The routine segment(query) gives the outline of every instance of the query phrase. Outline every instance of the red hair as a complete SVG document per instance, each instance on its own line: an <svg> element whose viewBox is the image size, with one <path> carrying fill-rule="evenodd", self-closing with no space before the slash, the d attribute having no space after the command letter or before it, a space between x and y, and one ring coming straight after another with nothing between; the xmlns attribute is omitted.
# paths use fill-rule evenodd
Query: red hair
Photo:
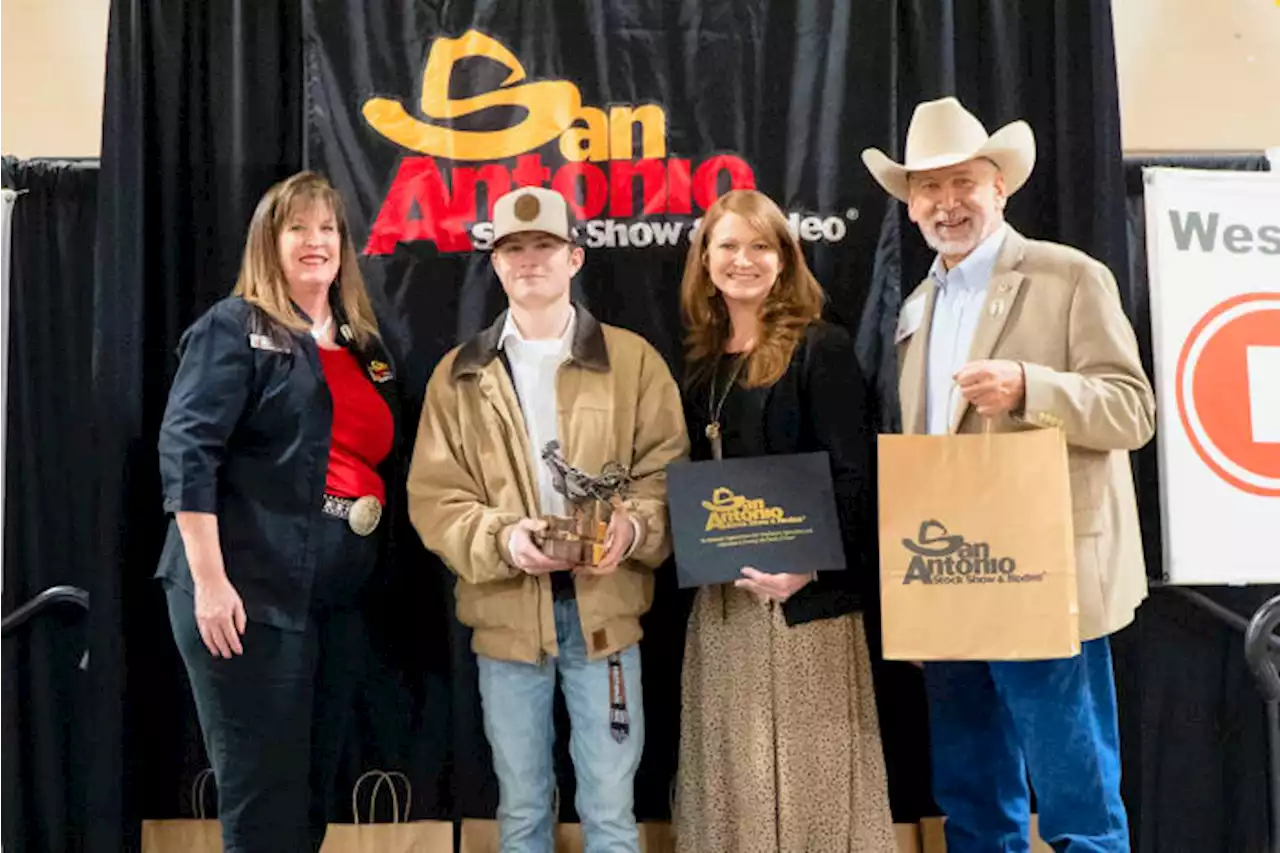
<svg viewBox="0 0 1280 853"><path fill-rule="evenodd" d="M685 345L691 380L709 372L731 337L730 319L723 298L711 279L707 261L709 239L718 222L730 212L743 218L780 257L780 274L760 309L761 335L749 355L741 382L746 388L772 385L785 373L807 327L820 319L826 295L808 267L799 243L778 206L764 194L754 190L733 190L720 197L705 213L700 226L691 239L681 285L681 310L686 330Z"/></svg>

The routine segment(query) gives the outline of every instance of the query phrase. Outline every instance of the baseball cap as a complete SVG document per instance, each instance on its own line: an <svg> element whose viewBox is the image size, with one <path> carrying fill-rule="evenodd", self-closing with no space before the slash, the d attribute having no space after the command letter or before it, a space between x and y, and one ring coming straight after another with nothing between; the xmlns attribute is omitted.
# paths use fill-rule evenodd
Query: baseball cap
<svg viewBox="0 0 1280 853"><path fill-rule="evenodd" d="M510 235L525 232L543 232L572 243L576 235L572 216L565 198L557 191L539 187L520 187L505 194L494 202L493 215L493 239L494 243Z"/></svg>

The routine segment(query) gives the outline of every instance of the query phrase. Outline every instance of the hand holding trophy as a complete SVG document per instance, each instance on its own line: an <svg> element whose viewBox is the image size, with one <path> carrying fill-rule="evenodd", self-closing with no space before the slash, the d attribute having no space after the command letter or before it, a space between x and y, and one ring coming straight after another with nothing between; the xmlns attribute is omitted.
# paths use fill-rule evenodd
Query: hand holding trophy
<svg viewBox="0 0 1280 853"><path fill-rule="evenodd" d="M633 532L621 501L631 481L628 469L614 461L606 463L598 475L592 476L572 466L563 458L558 441L550 441L542 449L542 459L552 470L554 488L565 500L569 514L564 516L544 515L545 528L534 534L537 544L548 557L565 561L588 573L605 573L613 570L626 547L617 547L621 525L614 521L624 523L626 533Z"/></svg>

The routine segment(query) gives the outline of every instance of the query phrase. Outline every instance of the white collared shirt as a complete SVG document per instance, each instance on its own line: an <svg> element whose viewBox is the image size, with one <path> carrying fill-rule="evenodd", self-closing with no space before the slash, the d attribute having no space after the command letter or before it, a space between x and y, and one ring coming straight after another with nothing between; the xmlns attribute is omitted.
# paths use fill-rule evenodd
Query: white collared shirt
<svg viewBox="0 0 1280 853"><path fill-rule="evenodd" d="M1000 227L985 239L965 258L951 270L947 270L940 256L936 258L929 273L936 283L936 292L928 341L926 391L926 428L928 434L948 434L954 411L961 401L954 379L955 373L969 361L971 347L996 261L1008 231L1008 223L1002 223Z"/></svg>
<svg viewBox="0 0 1280 853"><path fill-rule="evenodd" d="M564 515L568 512L564 497L555 490L551 469L541 458L542 451L548 442L558 439L558 422L557 377L560 366L571 357L577 310L570 306L570 316L565 328L557 339L527 340L516 326L509 309L499 339L498 347L505 352L526 426L539 497L540 511L546 515ZM640 544L641 527L638 519L630 517L634 535L630 546L622 558L628 558ZM512 532L507 544L510 553L516 531Z"/></svg>
<svg viewBox="0 0 1280 853"><path fill-rule="evenodd" d="M564 498L554 488L551 468L540 458L547 443L558 439L557 375L560 367L571 355L573 335L576 324L576 310L570 305L570 317L558 338L535 340L526 339L516 325L509 310L497 345L505 352L529 437L531 460L537 485L541 513L551 515L564 515L566 511Z"/></svg>

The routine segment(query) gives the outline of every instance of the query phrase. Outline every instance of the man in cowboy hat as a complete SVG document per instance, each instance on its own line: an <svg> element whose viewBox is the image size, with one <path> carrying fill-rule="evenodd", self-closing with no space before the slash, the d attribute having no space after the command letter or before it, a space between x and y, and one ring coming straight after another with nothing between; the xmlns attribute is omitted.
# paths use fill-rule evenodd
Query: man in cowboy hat
<svg viewBox="0 0 1280 853"><path fill-rule="evenodd" d="M1062 429L1068 444L1082 639L1082 653L1070 659L1009 662L938 662L923 665L930 714L935 798L947 817L945 829L948 853L1029 850L1029 777L1037 797L1041 836L1058 851L1129 851L1127 821L1121 797L1116 701L1108 636L1128 624L1146 593L1145 567L1128 453L1145 445L1154 432L1154 398L1112 275L1104 265L1073 248L1025 238L1003 221L1006 200L1028 180L1035 161L1034 137L1026 122L1016 121L988 136L981 122L952 97L919 104L907 133L905 163L897 164L879 150L863 151L864 164L891 195L906 203L909 216L938 255L927 277L903 304L897 331L903 428L909 434L947 434L981 431L985 420L995 432L1048 427Z"/></svg>
<svg viewBox="0 0 1280 853"><path fill-rule="evenodd" d="M633 783L645 739L639 650L640 618L653 601L653 571L671 551L666 509L666 465L687 455L689 446L678 390L662 356L637 334L599 322L569 299L571 282L585 261L568 204L560 192L521 186L494 201L492 265L508 298L508 308L489 328L443 357L430 379L407 486L410 517L423 541L459 576L455 590L459 620L472 628L484 722L499 787L498 818L501 850L515 853L552 853L554 846L553 704L558 676L572 728L571 756L577 782L576 804L588 849L638 853L639 839L633 808ZM626 470L629 479L622 504L613 509L603 555L591 565L549 554L539 542L548 515L566 516L565 498L555 481L568 465L594 476L611 470L611 462ZM543 460L561 451L555 468Z"/></svg>

